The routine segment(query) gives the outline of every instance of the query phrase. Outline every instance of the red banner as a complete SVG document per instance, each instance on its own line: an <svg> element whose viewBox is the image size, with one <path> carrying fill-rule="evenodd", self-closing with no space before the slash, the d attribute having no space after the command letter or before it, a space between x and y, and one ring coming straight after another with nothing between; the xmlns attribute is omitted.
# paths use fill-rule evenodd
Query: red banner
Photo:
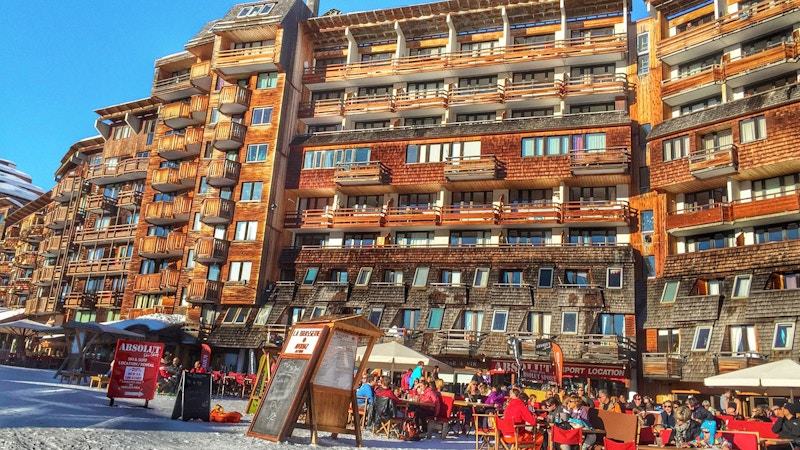
<svg viewBox="0 0 800 450"><path fill-rule="evenodd" d="M149 401L153 399L157 384L159 364L163 353L164 343L157 343L123 340L119 339L117 343L113 368L107 394L108 398L137 398Z"/></svg>
<svg viewBox="0 0 800 450"><path fill-rule="evenodd" d="M563 355L562 351L560 347L557 343L553 342L552 344L552 352L554 364L554 369L555 381L557 386L563 386L564 363L563 359Z"/></svg>
<svg viewBox="0 0 800 450"><path fill-rule="evenodd" d="M201 359L200 357L201 366L207 373L209 372L210 364L211 350L210 346L206 344L202 344L201 347Z"/></svg>
<svg viewBox="0 0 800 450"><path fill-rule="evenodd" d="M563 368L563 378L576 378L580 377L596 379L604 379L620 381L626 381L629 377L629 370L624 366L593 364L584 364L572 363L566 362ZM522 378L530 380L538 380L544 382L556 382L555 367L552 362L526 361L522 361ZM491 362L491 374L510 373L517 373L517 363L512 360L502 360L498 359Z"/></svg>

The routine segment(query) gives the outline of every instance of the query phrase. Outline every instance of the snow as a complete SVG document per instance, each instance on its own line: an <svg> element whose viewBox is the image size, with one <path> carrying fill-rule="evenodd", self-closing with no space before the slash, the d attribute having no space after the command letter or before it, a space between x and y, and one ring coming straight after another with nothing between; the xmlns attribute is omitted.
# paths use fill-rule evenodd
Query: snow
<svg viewBox="0 0 800 450"><path fill-rule="evenodd" d="M0 365L0 449L29 450L40 449L77 450L154 449L163 450L197 448L220 450L240 450L245 448L284 449L307 448L310 444L309 431L297 429L286 443L274 443L245 435L253 415L245 415L240 424L228 424L175 420L170 419L175 397L157 394L147 409L142 408L144 401L129 399L116 399L114 407L110 407L104 390L60 383L53 377L55 372L51 370L31 369ZM363 434L363 448L382 449L472 449L475 445L474 436L425 439L418 442L407 442L373 435L368 431ZM341 435L336 441L327 433L320 433L320 447L336 450L357 448L353 436ZM221 398L214 396L211 404L220 404L227 411L244 411L248 400L231 397Z"/></svg>
<svg viewBox="0 0 800 450"><path fill-rule="evenodd" d="M179 314L167 314L157 313L138 317L134 319L130 319L115 321L103 322L103 324L118 328L128 329L129 327L137 325L144 325L151 331L157 331L173 325L181 325L185 323L186 319L185 315Z"/></svg>

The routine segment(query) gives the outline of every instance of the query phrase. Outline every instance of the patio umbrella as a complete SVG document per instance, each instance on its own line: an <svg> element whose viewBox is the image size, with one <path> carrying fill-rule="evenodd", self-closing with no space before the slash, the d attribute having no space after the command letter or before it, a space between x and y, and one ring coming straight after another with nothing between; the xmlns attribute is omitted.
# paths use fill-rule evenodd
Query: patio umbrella
<svg viewBox="0 0 800 450"><path fill-rule="evenodd" d="M50 334L55 328L41 323L26 319L22 319L11 322L0 324L0 334L10 334L17 337L25 338L39 335L45 333Z"/></svg>
<svg viewBox="0 0 800 450"><path fill-rule="evenodd" d="M792 388L800 387L800 363L790 359L785 359L705 378L704 385L711 387L746 388L783 388L788 389L793 400L793 393ZM776 389L767 389L775 393Z"/></svg>
<svg viewBox="0 0 800 450"><path fill-rule="evenodd" d="M439 366L440 373L453 373L454 369L450 366L432 357L414 350L397 342L393 341L374 345L368 359L368 366L371 368L377 368L390 371L401 370L416 366L420 360L428 367ZM357 361L361 361L367 347L358 347L357 352Z"/></svg>

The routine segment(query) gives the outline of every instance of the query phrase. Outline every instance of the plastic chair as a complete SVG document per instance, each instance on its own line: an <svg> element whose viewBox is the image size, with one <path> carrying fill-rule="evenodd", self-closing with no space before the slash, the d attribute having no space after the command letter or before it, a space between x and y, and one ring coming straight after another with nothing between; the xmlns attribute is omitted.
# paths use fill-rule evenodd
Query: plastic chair
<svg viewBox="0 0 800 450"><path fill-rule="evenodd" d="M624 442L620 443L610 439L604 437L604 450L637 450L637 445L634 441Z"/></svg>
<svg viewBox="0 0 800 450"><path fill-rule="evenodd" d="M583 430L580 428L575 428L567 430L554 426L551 429L551 437L550 441L552 450L558 450L557 445L569 445L571 446L576 445L580 447L583 442Z"/></svg>
<svg viewBox="0 0 800 450"><path fill-rule="evenodd" d="M506 450L518 450L528 448L537 448L535 428L531 433L526 431L526 424L515 424L511 419L496 417L496 427L498 431L498 436L497 441ZM529 438L529 433L533 434Z"/></svg>

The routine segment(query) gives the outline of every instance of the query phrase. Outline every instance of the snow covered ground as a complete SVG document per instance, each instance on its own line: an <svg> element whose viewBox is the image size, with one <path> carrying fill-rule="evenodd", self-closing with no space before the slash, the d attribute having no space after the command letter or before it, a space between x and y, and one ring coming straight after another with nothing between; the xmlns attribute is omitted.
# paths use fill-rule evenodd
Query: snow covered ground
<svg viewBox="0 0 800 450"><path fill-rule="evenodd" d="M279 449L295 449L310 446L309 432L305 430L295 430L288 442L278 444L245 435L253 415L245 415L240 424L226 424L176 420L170 419L175 397L158 395L149 404L149 409L142 408L143 401L119 398L111 408L105 390L58 383L52 370L29 369L0 365L0 449L18 450L155 449L187 449L240 450L252 448ZM363 441L365 448L380 449L472 449L475 444L474 437L450 436L444 441L437 437L416 442L407 442L373 435L366 431ZM328 433L321 433L320 447L335 449L356 449L353 436L341 436L334 441ZM215 396L211 404L221 404L227 411L244 411L247 401L231 397L219 398Z"/></svg>

